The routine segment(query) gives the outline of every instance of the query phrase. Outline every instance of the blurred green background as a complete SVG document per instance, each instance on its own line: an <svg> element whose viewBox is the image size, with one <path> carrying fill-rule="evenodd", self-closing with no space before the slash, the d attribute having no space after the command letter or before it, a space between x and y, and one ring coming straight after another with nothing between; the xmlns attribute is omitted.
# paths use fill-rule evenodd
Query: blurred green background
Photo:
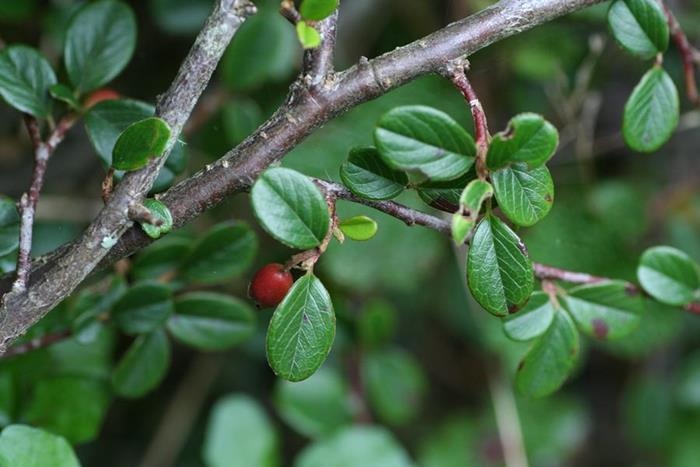
<svg viewBox="0 0 700 467"><path fill-rule="evenodd" d="M635 334L611 345L586 343L583 360L571 381L553 397L530 401L513 394L509 377L528 346L508 341L498 321L475 306L464 290L458 257L445 237L355 205L341 204L341 215L365 213L379 222L379 234L367 243L334 244L319 263L318 273L331 292L339 323L334 351L320 373L297 385L276 380L264 358L264 331L271 312L260 312L257 336L241 348L222 354L201 354L176 345L167 377L158 390L139 400L109 400L99 392L84 405L85 389L48 387L53 398L33 397L42 391L42 377L26 376L33 382L20 419L42 426L42 414L54 408L67 414L52 427L79 444L78 453L85 466L197 466L245 455L246 449L267 453L259 465L336 465L326 459L392 452L381 466L406 465L404 455L423 467L503 466L511 448L503 449L501 436L521 426L530 466L700 466L700 318L669 308L650 309ZM607 34L603 4L494 45L471 57L471 80L481 96L493 132L501 130L513 114L527 110L543 114L560 129L561 146L551 164L557 195L552 213L536 227L521 231L534 261L599 275L633 280L639 253L649 245L669 243L700 261L700 112L684 105L679 133L655 155L635 154L624 148L620 132L623 104L647 65L624 54ZM219 157L253 131L281 103L299 68L301 54L292 27L277 13L275 0L257 1L261 12L244 25L225 56L187 135L188 169L181 178ZM339 69L411 41L493 3L485 0L344 0L341 7L337 56ZM471 129L469 109L450 84L438 77L425 77L353 110L323 127L286 157L283 164L310 175L338 180L338 169L352 146L371 144L371 130L381 114L398 105L423 104L440 108ZM168 86L212 4L211 0L132 0L139 27L138 47L132 62L112 86L122 95L150 102ZM104 172L81 127L74 129L52 159L39 211L34 253L47 252L78 234L99 206L100 183ZM80 2L72 0L1 0L0 37L7 43L23 42L38 47L54 64L59 61L65 23ZM89 353L70 341L27 356L22 371L88 375L99 382L129 339L108 335ZM26 188L31 168L31 148L18 115L5 105L0 106L0 192L16 198ZM246 220L255 227L246 194L229 200L173 236L191 238L222 220ZM284 262L291 254L256 226L262 246L254 267L234 282L210 288L245 297L247 281L255 268L269 261ZM669 2L693 41L700 42L700 0ZM0 426L6 425L4 372L18 361L0 364ZM681 64L674 49L664 63L682 90ZM381 429L356 433L349 426L370 420ZM406 193L400 201L420 207L413 193ZM0 267L10 268L11 260L0 259Z"/></svg>

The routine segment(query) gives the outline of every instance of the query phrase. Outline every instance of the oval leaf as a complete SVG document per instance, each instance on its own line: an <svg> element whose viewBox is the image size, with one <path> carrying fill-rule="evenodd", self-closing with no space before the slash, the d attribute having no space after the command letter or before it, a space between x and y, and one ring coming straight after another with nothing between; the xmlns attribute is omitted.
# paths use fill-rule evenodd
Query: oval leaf
<svg viewBox="0 0 700 467"><path fill-rule="evenodd" d="M63 438L42 430L23 425L11 425L4 428L0 436L0 465L4 466L31 467L81 467L79 462L69 443Z"/></svg>
<svg viewBox="0 0 700 467"><path fill-rule="evenodd" d="M458 210L461 196L465 187L469 183L477 178L474 166L466 174L454 180L439 182L434 182L422 183L416 187L419 196L425 203L434 208L446 212L453 213Z"/></svg>
<svg viewBox="0 0 700 467"><path fill-rule="evenodd" d="M471 136L447 114L433 108L421 106L407 106L393 109L380 119L375 130L374 139L381 156L388 165L398 170L419 172L431 180L440 181L455 179L467 172L473 164L476 152L475 144Z"/></svg>
<svg viewBox="0 0 700 467"><path fill-rule="evenodd" d="M112 382L116 394L128 398L138 398L156 388L167 372L170 360L170 345L164 332L160 329L152 333L139 336L130 347L118 363L112 376Z"/></svg>
<svg viewBox="0 0 700 467"><path fill-rule="evenodd" d="M309 178L293 170L284 168L273 168L264 172L254 184L251 193L254 211L263 228L272 236L281 242L293 248L304 249L310 249L320 245L328 231L330 222L327 204L323 196L319 190Z"/></svg>
<svg viewBox="0 0 700 467"><path fill-rule="evenodd" d="M296 28L297 36L301 44L304 49L312 49L318 47L321 43L321 37L319 32L312 26L303 21L297 22Z"/></svg>
<svg viewBox="0 0 700 467"><path fill-rule="evenodd" d="M144 222L141 226L145 233L151 238L156 239L172 230L173 225L173 221L171 213L167 206L161 202L154 199L146 199L143 204L151 213L155 218L161 220L162 224L159 226Z"/></svg>
<svg viewBox="0 0 700 467"><path fill-rule="evenodd" d="M483 203L493 195L493 188L490 183L480 180L474 180L467 185L460 198L460 206L458 211L452 216L452 237L457 245L463 244L467 239L476 224Z"/></svg>
<svg viewBox="0 0 700 467"><path fill-rule="evenodd" d="M617 0L612 3L608 13L608 23L613 35L618 43L629 52L643 59L651 58L667 49L669 41L669 30L666 16L662 8L656 0Z"/></svg>
<svg viewBox="0 0 700 467"><path fill-rule="evenodd" d="M499 206L505 215L516 224L523 226L532 226L545 217L549 212L552 206L554 198L554 185L549 170L544 166L529 170L525 163L517 163L493 173L492 178L495 194Z"/></svg>
<svg viewBox="0 0 700 467"><path fill-rule="evenodd" d="M625 141L630 148L642 152L651 152L661 147L672 135L678 123L680 108L678 90L670 77L660 66L655 66L645 74L633 91L625 106L623 118L623 133Z"/></svg>
<svg viewBox="0 0 700 467"><path fill-rule="evenodd" d="M49 90L50 93L53 98L60 101L64 103L69 107L73 109L80 109L80 103L77 99L73 91L67 86L63 84L57 83L52 86Z"/></svg>
<svg viewBox="0 0 700 467"><path fill-rule="evenodd" d="M372 200L384 200L391 199L399 195L404 189L408 182L407 174L392 169L386 165L375 148L355 148L350 151L349 160L341 165L340 176L343 182L355 195Z"/></svg>
<svg viewBox="0 0 700 467"><path fill-rule="evenodd" d="M39 118L45 118L50 115L51 109L49 94L49 89L57 82L55 74L49 62L35 49L21 45L8 46L0 52L0 94L7 103L16 109Z"/></svg>
<svg viewBox="0 0 700 467"><path fill-rule="evenodd" d="M531 297L526 305L519 311L504 318L503 323L505 333L510 338L517 341L529 341L543 334L549 327L556 311L553 307L547 294L540 292L536 292Z"/></svg>
<svg viewBox="0 0 700 467"><path fill-rule="evenodd" d="M540 115L532 113L522 113L511 119L506 130L494 135L489 147L487 155L487 165L490 170L497 170L507 166L512 163L519 162L525 163L532 169L543 165L553 156L558 145L558 133L555 127Z"/></svg>
<svg viewBox="0 0 700 467"><path fill-rule="evenodd" d="M15 202L10 198L0 195L0 256L5 256L17 249L19 242L19 217Z"/></svg>
<svg viewBox="0 0 700 467"><path fill-rule="evenodd" d="M687 255L683 252L674 248L666 246L660 246L648 249L642 255L637 271L637 277L645 291L660 302L670 305L678 306L687 305L696 298L700 287L700 278L697 264Z"/></svg>
<svg viewBox="0 0 700 467"><path fill-rule="evenodd" d="M303 0L300 7L300 12L303 18L316 21L321 20L327 17L337 9L339 0Z"/></svg>
<svg viewBox="0 0 700 467"><path fill-rule="evenodd" d="M109 82L121 72L131 59L136 44L136 20L130 8L122 2L110 0L101 0L84 6L72 19L67 29L64 50L64 58L69 78L74 87L81 93L88 92Z"/></svg>
<svg viewBox="0 0 700 467"><path fill-rule="evenodd" d="M241 343L251 337L255 330L255 316L252 309L246 304L236 298L221 294L209 292L194 292L178 297L175 303L175 312L168 320L167 327L171 334L178 340L187 345L204 350L219 350L226 349Z"/></svg>
<svg viewBox="0 0 700 467"><path fill-rule="evenodd" d="M563 299L566 307L577 323L581 331L590 336L602 340L611 340L623 337L634 331L639 324L643 307L643 303L639 294L629 290L629 284L619 281L605 282L581 286L571 289Z"/></svg>
<svg viewBox="0 0 700 467"><path fill-rule="evenodd" d="M160 157L165 150L171 135L170 126L163 120L156 117L151 117L132 124L123 131L115 143L112 156L112 164L115 169L122 170L135 170L146 165L150 159Z"/></svg>
<svg viewBox="0 0 700 467"><path fill-rule="evenodd" d="M479 223L468 253L467 272L467 281L471 292L475 299L484 309L497 316L504 316L516 310L526 303L534 287L534 278L532 264L526 253L525 246L515 233L499 219L493 216L487 216Z"/></svg>
<svg viewBox="0 0 700 467"><path fill-rule="evenodd" d="M222 223L212 228L208 233L198 240L191 252L185 259L182 266L182 276L186 279L204 283L214 283L227 280L244 272L251 264L257 252L258 246L257 236L246 223Z"/></svg>
<svg viewBox="0 0 700 467"><path fill-rule="evenodd" d="M185 238L167 237L161 241L157 242L143 250L136 258L133 264L132 272L134 279L138 280L151 279L157 279L161 276L177 269L181 262L183 257L187 256L191 249L191 240Z"/></svg>
<svg viewBox="0 0 700 467"><path fill-rule="evenodd" d="M367 216L357 216L340 221L338 226L345 236L356 241L365 241L374 237L378 229L377 223L372 219Z"/></svg>
<svg viewBox="0 0 700 467"><path fill-rule="evenodd" d="M126 292L114 305L111 315L117 325L127 334L140 334L150 332L160 327L167 319L173 310L172 293L166 285L156 284L137 284Z"/></svg>
<svg viewBox="0 0 700 467"><path fill-rule="evenodd" d="M559 309L555 313L551 324L545 333L536 340L519 366L515 382L518 389L522 394L532 397L541 397L550 394L558 389L565 381L573 369L579 352L579 335L573 322L565 310Z"/></svg>
<svg viewBox="0 0 700 467"><path fill-rule="evenodd" d="M300 381L309 377L321 366L331 349L335 334L335 317L330 297L323 285L313 274L309 273L297 280L285 298L275 311L270 322L267 335L267 354L268 360L275 374L289 381Z"/></svg>

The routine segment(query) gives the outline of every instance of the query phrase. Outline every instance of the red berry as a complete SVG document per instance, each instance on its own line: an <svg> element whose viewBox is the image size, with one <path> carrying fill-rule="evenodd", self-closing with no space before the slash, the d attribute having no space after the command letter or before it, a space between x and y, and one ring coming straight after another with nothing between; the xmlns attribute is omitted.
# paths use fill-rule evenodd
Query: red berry
<svg viewBox="0 0 700 467"><path fill-rule="evenodd" d="M260 307L264 308L277 306L286 296L294 281L290 272L286 270L282 264L275 263L271 263L264 266L256 272L249 286L248 292L250 297L257 302Z"/></svg>
<svg viewBox="0 0 700 467"><path fill-rule="evenodd" d="M103 101L119 99L122 96L114 90L110 88L102 88L93 92L86 97L82 106L86 109L88 109Z"/></svg>

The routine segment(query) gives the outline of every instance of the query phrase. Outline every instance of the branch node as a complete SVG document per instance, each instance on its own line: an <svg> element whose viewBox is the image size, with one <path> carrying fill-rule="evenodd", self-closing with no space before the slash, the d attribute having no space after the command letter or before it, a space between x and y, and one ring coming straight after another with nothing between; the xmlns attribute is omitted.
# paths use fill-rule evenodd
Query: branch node
<svg viewBox="0 0 700 467"><path fill-rule="evenodd" d="M147 223L158 227L162 225L164 221L160 218L155 216L148 208L143 205L139 203L132 203L129 207L128 211L128 215L131 220L141 223Z"/></svg>

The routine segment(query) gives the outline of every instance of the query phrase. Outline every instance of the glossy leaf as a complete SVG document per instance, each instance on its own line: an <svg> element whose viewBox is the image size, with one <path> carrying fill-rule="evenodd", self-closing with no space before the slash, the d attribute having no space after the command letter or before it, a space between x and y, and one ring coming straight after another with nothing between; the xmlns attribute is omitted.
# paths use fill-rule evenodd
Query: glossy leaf
<svg viewBox="0 0 700 467"><path fill-rule="evenodd" d="M222 223L214 227L196 242L191 252L184 260L181 271L183 278L203 283L214 283L224 281L241 274L250 267L258 249L258 241L256 235L246 223Z"/></svg>
<svg viewBox="0 0 700 467"><path fill-rule="evenodd" d="M310 273L297 280L285 298L275 311L270 322L267 335L267 358L274 372L280 377L290 381L301 381L312 375L323 363L331 349L335 334L335 317L330 297L320 280Z"/></svg>
<svg viewBox="0 0 700 467"><path fill-rule="evenodd" d="M3 429L0 435L0 465L4 466L31 467L81 467L79 462L69 443L63 438L42 430L24 425L11 425Z"/></svg>
<svg viewBox="0 0 700 467"><path fill-rule="evenodd" d="M129 62L134 51L136 40L136 20L130 8L124 2L109 0L102 0L84 5L73 18L67 29L64 50L64 58L69 78L74 87L81 93L88 92L109 82L121 72Z"/></svg>
<svg viewBox="0 0 700 467"><path fill-rule="evenodd" d="M328 467L330 458L334 467L413 467L414 463L410 459L404 448L399 444L389 431L378 426L357 425L348 427L316 442L305 448L298 457L294 465L296 467Z"/></svg>
<svg viewBox="0 0 700 467"><path fill-rule="evenodd" d="M467 172L473 164L476 151L473 139L461 126L445 113L429 107L417 106L407 106L393 109L380 119L374 133L375 144L383 160L391 167L397 170L418 172L430 180L439 181L455 179Z"/></svg>
<svg viewBox="0 0 700 467"><path fill-rule="evenodd" d="M160 329L148 334L137 337L117 365L112 376L113 387L117 395L128 398L138 398L156 388L167 372L170 361L170 345L164 332Z"/></svg>
<svg viewBox="0 0 700 467"><path fill-rule="evenodd" d="M608 23L613 35L618 43L629 52L643 59L653 58L657 53L662 53L667 49L669 41L669 29L665 13L662 8L656 0L617 0L612 3L608 13Z"/></svg>
<svg viewBox="0 0 700 467"><path fill-rule="evenodd" d="M274 397L275 406L281 418L297 432L303 435L314 438L325 436L345 425L352 423L352 419L354 410L350 390L338 370L323 367L308 379L302 382L294 383L278 379Z"/></svg>
<svg viewBox="0 0 700 467"><path fill-rule="evenodd" d="M687 255L683 252L674 248L666 246L658 246L646 250L641 257L637 273L637 277L645 291L660 302L670 305L685 305L698 298L700 286L700 275L697 264Z"/></svg>
<svg viewBox="0 0 700 467"><path fill-rule="evenodd" d="M643 310L643 305L640 294L629 291L629 284L621 281L612 281L580 286L572 289L563 297L564 304L578 325L580 330L590 336L602 340L613 340L627 335L634 331L639 324Z"/></svg>
<svg viewBox="0 0 700 467"><path fill-rule="evenodd" d="M168 273L177 269L183 258L188 255L192 246L192 241L186 238L168 237L142 250L133 262L132 273L136 280L153 279L157 279L164 274Z"/></svg>
<svg viewBox="0 0 700 467"><path fill-rule="evenodd" d="M49 62L37 51L33 48L21 45L8 46L0 51L0 96L10 105L16 109L39 118L45 118L50 116L51 108L49 94L49 89L57 82L55 74Z"/></svg>
<svg viewBox="0 0 700 467"><path fill-rule="evenodd" d="M301 44L304 49L312 49L318 47L321 43L321 37L319 32L311 25L303 21L299 21L296 26L297 36Z"/></svg>
<svg viewBox="0 0 700 467"><path fill-rule="evenodd" d="M153 158L160 157L165 150L171 135L170 126L163 120L156 117L151 117L129 125L121 134L115 144L112 155L112 164L115 169L122 170L135 170L144 166Z"/></svg>
<svg viewBox="0 0 700 467"><path fill-rule="evenodd" d="M465 175L453 180L441 182L429 182L418 185L416 189L421 200L433 208L446 212L453 213L459 209L460 198L465 187L469 183L477 178L474 166Z"/></svg>
<svg viewBox="0 0 700 467"><path fill-rule="evenodd" d="M522 113L512 118L509 123L507 129L494 135L490 144L487 155L487 165L490 170L497 170L517 162L525 163L531 168L539 167L545 164L554 154L558 145L558 133L555 127L540 115L532 113Z"/></svg>
<svg viewBox="0 0 700 467"><path fill-rule="evenodd" d="M35 388L30 402L24 413L23 419L35 426L63 436L69 441L74 444L87 442L95 438L99 432L110 401L109 387L102 382L82 377L70 376L59 376L40 380Z"/></svg>
<svg viewBox="0 0 700 467"><path fill-rule="evenodd" d="M405 173L391 169L384 162L375 148L355 148L350 151L349 159L341 165L340 176L343 182L355 195L372 200L382 200L391 199L399 195L404 189L408 182L408 178Z"/></svg>
<svg viewBox="0 0 700 467"><path fill-rule="evenodd" d="M330 221L328 207L324 198L319 190L309 178L293 170L284 168L274 168L268 170L261 175L255 183L251 191L252 202L255 213L262 226L268 233L279 241L291 247L306 250L320 245L329 229Z"/></svg>
<svg viewBox="0 0 700 467"><path fill-rule="evenodd" d="M4 256L9 254L17 248L19 243L19 217L15 202L10 198L0 195L0 256Z"/></svg>
<svg viewBox="0 0 700 467"><path fill-rule="evenodd" d="M467 281L471 292L475 299L484 309L497 316L504 316L515 311L526 303L534 287L534 280L532 264L526 253L525 246L515 233L499 219L493 216L488 216L479 223L469 250L467 264Z"/></svg>
<svg viewBox="0 0 700 467"><path fill-rule="evenodd" d="M54 98L66 104L70 108L75 110L80 108L80 103L77 99L73 91L67 86L58 82L49 88L50 95Z"/></svg>
<svg viewBox="0 0 700 467"><path fill-rule="evenodd" d="M422 399L427 389L427 379L420 364L409 354L398 349L391 349L384 350L378 350L365 354L362 363L362 371L363 379L371 406L383 422L393 425L404 425L413 419L419 412Z"/></svg>
<svg viewBox="0 0 700 467"><path fill-rule="evenodd" d="M316 21L326 18L336 10L338 6L339 0L303 0L300 7L300 12L303 18Z"/></svg>
<svg viewBox="0 0 700 467"><path fill-rule="evenodd" d="M167 206L158 200L149 198L149 199L144 200L143 204L151 213L155 218L161 220L162 224L158 226L146 222L141 223L141 227L148 236L154 239L156 239L169 232L173 226L173 221L171 213Z"/></svg>
<svg viewBox="0 0 700 467"><path fill-rule="evenodd" d="M504 318L503 323L504 330L507 336L512 339L518 341L529 341L543 334L549 327L557 310L556 311L552 305L548 295L541 292L535 292L531 297L526 305L519 311Z"/></svg>
<svg viewBox="0 0 700 467"><path fill-rule="evenodd" d="M346 237L356 241L364 241L369 240L374 237L378 229L377 222L367 216L356 216L351 218L342 220L338 223L338 227Z"/></svg>
<svg viewBox="0 0 700 467"><path fill-rule="evenodd" d="M172 293L166 285L151 283L144 283L136 285L129 289L113 307L111 315L115 322L125 333L133 335L151 332L163 325L173 310Z"/></svg>
<svg viewBox="0 0 700 467"><path fill-rule="evenodd" d="M490 183L482 180L474 180L468 184L462 193L460 200L459 210L452 215L452 237L456 244L460 245L464 243L474 228L478 219L483 203L493 195L493 188Z"/></svg>
<svg viewBox="0 0 700 467"><path fill-rule="evenodd" d="M515 382L518 389L522 394L533 397L541 397L556 391L565 381L574 367L579 351L579 335L573 322L566 311L560 309L555 313L550 326L545 333L536 340L520 365L517 373Z"/></svg>
<svg viewBox="0 0 700 467"><path fill-rule="evenodd" d="M213 408L207 425L203 449L203 456L207 467L275 467L279 465L279 441L273 425L264 410L253 398L243 395L230 395L217 402Z"/></svg>
<svg viewBox="0 0 700 467"><path fill-rule="evenodd" d="M679 121L679 97L677 88L668 74L660 66L653 66L642 78L633 91L625 106L623 120L623 133L625 141L630 148L642 152L652 152L661 147L672 135Z"/></svg>
<svg viewBox="0 0 700 467"><path fill-rule="evenodd" d="M168 320L167 327L171 334L179 341L190 346L204 350L220 350L232 347L243 342L252 336L255 330L255 323L256 319L253 311L249 305L233 297L213 292L194 292L178 297L175 303L175 312Z"/></svg>
<svg viewBox="0 0 700 467"><path fill-rule="evenodd" d="M525 163L517 163L492 173L492 181L497 201L500 208L507 217L515 223L522 226L532 226L545 217L549 212L552 206L554 198L554 185L549 170L545 166L529 169Z"/></svg>

